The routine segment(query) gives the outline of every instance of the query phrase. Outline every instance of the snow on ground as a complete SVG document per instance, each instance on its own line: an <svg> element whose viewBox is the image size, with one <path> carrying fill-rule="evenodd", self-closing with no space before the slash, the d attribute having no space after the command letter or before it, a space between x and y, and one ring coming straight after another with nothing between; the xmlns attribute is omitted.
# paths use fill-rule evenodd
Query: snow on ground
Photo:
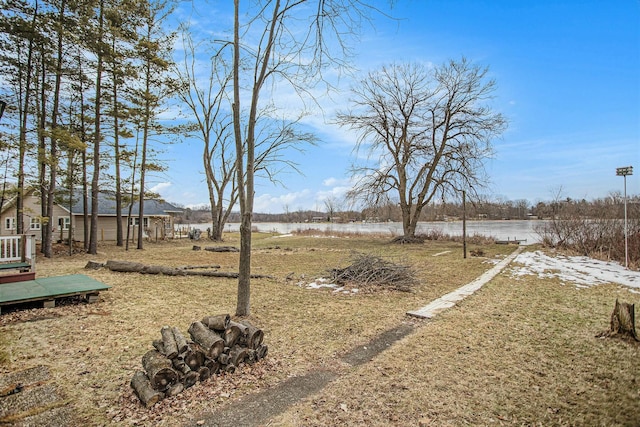
<svg viewBox="0 0 640 427"><path fill-rule="evenodd" d="M358 293L358 289L354 289L348 290L343 287L338 285L334 283L330 283L329 279L323 278L318 278L313 281L309 283L302 281L297 283L298 286L303 287L307 289L318 289L327 288L334 289L333 292L336 293L340 292L346 294L353 294Z"/></svg>
<svg viewBox="0 0 640 427"><path fill-rule="evenodd" d="M513 276L532 275L537 275L542 278L558 277L561 281L572 283L579 287L585 287L600 284L615 283L640 290L640 272L626 269L618 263L602 261L582 256L570 256L556 255L552 257L540 251L533 252L522 252L513 262L522 264L522 266L513 268Z"/></svg>

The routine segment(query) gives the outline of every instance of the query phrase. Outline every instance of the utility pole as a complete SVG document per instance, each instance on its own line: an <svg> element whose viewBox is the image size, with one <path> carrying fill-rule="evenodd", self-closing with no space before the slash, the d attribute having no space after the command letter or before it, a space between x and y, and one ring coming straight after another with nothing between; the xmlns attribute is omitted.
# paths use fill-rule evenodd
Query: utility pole
<svg viewBox="0 0 640 427"><path fill-rule="evenodd" d="M467 251L466 230L466 192L464 189L462 192L463 218L463 258L466 259L467 257Z"/></svg>

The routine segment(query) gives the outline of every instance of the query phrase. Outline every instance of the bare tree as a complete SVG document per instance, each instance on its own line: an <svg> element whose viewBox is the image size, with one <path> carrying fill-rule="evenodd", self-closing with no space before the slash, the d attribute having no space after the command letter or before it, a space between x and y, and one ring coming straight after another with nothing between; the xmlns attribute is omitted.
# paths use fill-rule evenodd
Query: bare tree
<svg viewBox="0 0 640 427"><path fill-rule="evenodd" d="M221 56L211 55L207 76L198 77L204 68L202 63L197 61L197 48L187 27L182 27L182 42L184 50L184 61L174 69L179 83L177 95L186 104L193 118L193 122L188 128L196 132L203 143L203 154L202 158L211 208L212 218L211 239L221 241L224 226L238 197L237 189L235 185L236 161L233 139L233 132L231 116L225 109L225 97L231 75Z"/></svg>
<svg viewBox="0 0 640 427"><path fill-rule="evenodd" d="M233 39L230 45L233 49L232 73L233 97L232 109L237 166L236 172L241 216L240 234L241 240L236 316L250 315L251 228L255 190L257 123L259 115L260 98L266 88L287 85L301 95L307 95L327 67L336 68L344 65L349 53L346 42L348 37L354 34L355 25L368 18L367 14L373 9L361 0L264 0L252 2L249 10L242 10L242 16L247 18L247 23L240 23L240 0L234 0L234 21ZM245 101L248 106L246 115L242 114ZM248 93L240 95L243 87Z"/></svg>
<svg viewBox="0 0 640 427"><path fill-rule="evenodd" d="M506 120L501 114L494 112L487 103L495 90L495 82L487 78L488 69L473 65L464 58L432 69L416 64L393 64L369 73L353 91L353 111L338 114L339 124L360 133L356 149L368 152L370 162L353 168L356 184L348 196L363 201L370 206L396 201L401 209L404 237L409 238L415 237L416 227L422 211L435 196L467 190L473 192L484 184L483 161L492 154L491 140L500 135L506 127Z"/></svg>

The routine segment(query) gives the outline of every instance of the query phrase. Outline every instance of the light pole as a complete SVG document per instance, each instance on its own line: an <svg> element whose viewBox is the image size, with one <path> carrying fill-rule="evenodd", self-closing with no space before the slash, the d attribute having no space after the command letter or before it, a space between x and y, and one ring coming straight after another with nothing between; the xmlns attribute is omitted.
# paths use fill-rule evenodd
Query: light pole
<svg viewBox="0 0 640 427"><path fill-rule="evenodd" d="M628 238L627 233L628 235L627 229L628 231L627 224L627 206L626 183L626 177L633 174L633 166L624 167L616 168L616 176L624 176L624 226L625 248L625 268L628 268Z"/></svg>

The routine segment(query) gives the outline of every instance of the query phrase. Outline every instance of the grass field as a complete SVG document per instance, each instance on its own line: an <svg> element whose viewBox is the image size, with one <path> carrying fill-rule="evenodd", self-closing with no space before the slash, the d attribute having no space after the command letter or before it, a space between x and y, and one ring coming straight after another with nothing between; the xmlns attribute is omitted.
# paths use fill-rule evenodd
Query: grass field
<svg viewBox="0 0 640 427"><path fill-rule="evenodd" d="M98 256L78 255L38 260L38 277L83 273L112 286L97 304L71 304L49 309L20 310L0 315L0 372L8 372L42 364L48 366L56 383L71 401L76 413L84 425L177 425L198 419L199 414L227 405L246 394L275 385L290 376L321 368L333 369L342 375L319 394L308 398L272 421L271 425L521 425L640 425L640 346L631 342L595 337L606 328L616 298L640 305L640 294L610 284L580 290L556 280L528 276L512 279L508 269L470 298L431 321L419 323L417 330L370 362L353 369L339 362L340 355L408 319L404 314L471 281L514 249L504 245L482 245L485 256L463 259L459 243L429 242L422 245L388 245L388 239L363 236L333 238L302 236L282 237L261 233L254 236L253 272L276 278L252 280L251 322L263 328L270 355L259 364L205 381L146 411L132 393L128 382L163 325L176 326L186 333L190 323L210 314L235 313L236 281L232 279L156 276L83 269L88 260L120 259L172 266L219 264L222 271L237 271L237 253L217 253L192 250L193 241L147 243L145 250L124 250L111 245L100 246ZM382 290L374 293L340 294L327 289L311 290L298 285L326 275L326 269L348 266L353 251L377 255L415 268L421 281L413 293ZM238 235L228 234L223 245L238 245Z"/></svg>

